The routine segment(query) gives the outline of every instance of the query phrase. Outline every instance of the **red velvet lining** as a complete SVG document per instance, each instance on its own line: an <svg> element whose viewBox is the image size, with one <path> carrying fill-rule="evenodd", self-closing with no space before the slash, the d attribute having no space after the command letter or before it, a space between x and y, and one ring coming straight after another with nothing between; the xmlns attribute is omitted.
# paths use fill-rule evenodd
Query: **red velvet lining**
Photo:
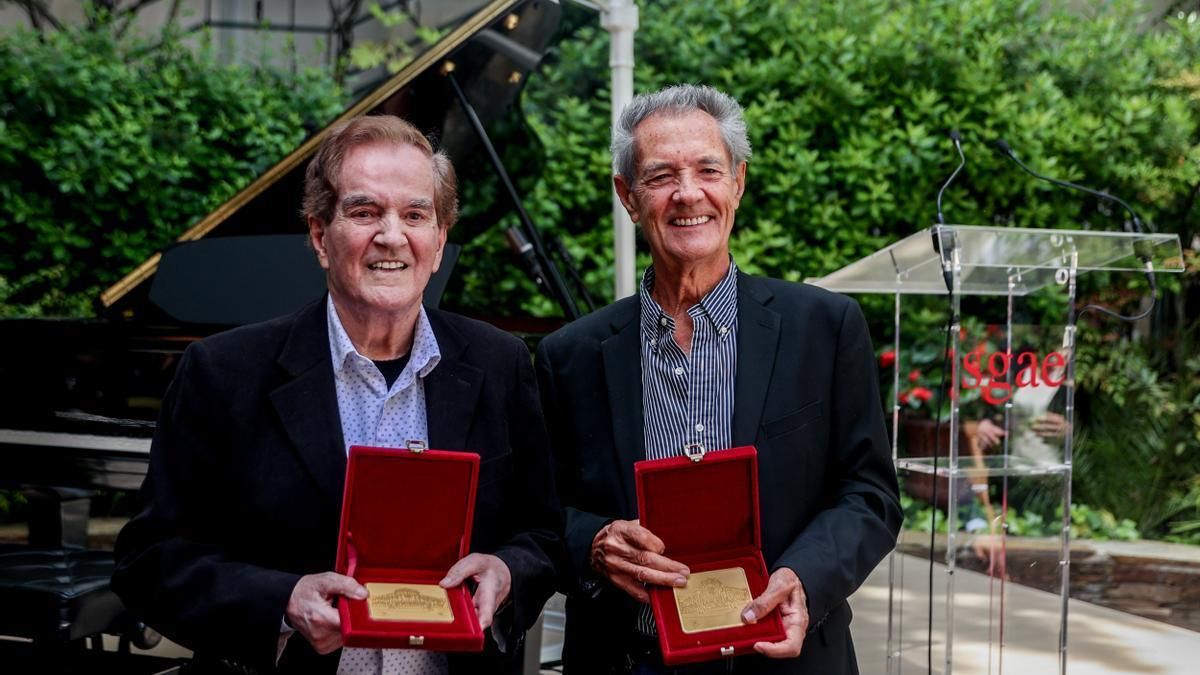
<svg viewBox="0 0 1200 675"><path fill-rule="evenodd" d="M687 564L693 573L739 566L745 571L752 596L757 597L766 589L768 574L761 552L756 449L747 446L707 454L699 463L680 457L638 462L635 466L640 523L664 541L666 556ZM779 614L775 612L753 624L689 634L683 632L671 588L652 587L650 593L659 633L659 639L665 665L672 666L721 658L723 649L732 647L734 655L752 652L754 642L778 642L786 637Z"/></svg>
<svg viewBox="0 0 1200 675"><path fill-rule="evenodd" d="M354 577L358 582L438 583L450 567L467 553L471 534L479 458L471 453L429 450L419 454L396 449L353 446L349 456L343 501L336 570ZM451 623L374 621L369 617L366 602L342 599L339 603L343 637L347 646L383 648L422 648L443 651L481 651L484 637L467 587L461 586L447 590L455 620ZM409 636L424 636L424 644L412 644Z"/></svg>
<svg viewBox="0 0 1200 675"><path fill-rule="evenodd" d="M466 553L470 534L478 456L470 453L428 451L419 454L398 450L354 446L348 464L343 506L342 532L353 532L359 566L401 566L412 569L437 569L444 572Z"/></svg>
<svg viewBox="0 0 1200 675"><path fill-rule="evenodd" d="M756 462L756 455L753 446L708 453L699 463L680 457L638 462L636 468L641 523L664 541L668 557L679 558L744 547L760 548ZM650 508L642 508L648 498L653 500Z"/></svg>

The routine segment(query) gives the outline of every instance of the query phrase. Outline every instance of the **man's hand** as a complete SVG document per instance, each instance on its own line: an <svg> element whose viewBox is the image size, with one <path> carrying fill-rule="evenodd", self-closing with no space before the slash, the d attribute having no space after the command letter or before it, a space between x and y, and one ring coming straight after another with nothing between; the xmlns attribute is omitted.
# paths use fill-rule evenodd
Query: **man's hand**
<svg viewBox="0 0 1200 675"><path fill-rule="evenodd" d="M448 589L459 585L469 578L473 579L477 585L473 596L473 600L481 628L485 630L492 625L497 608L507 599L511 588L511 572L505 563L499 558L493 555L477 553L471 553L457 562L439 583L441 587Z"/></svg>
<svg viewBox="0 0 1200 675"><path fill-rule="evenodd" d="M1065 437L1069 424L1064 416L1060 414L1052 412L1048 412L1043 415L1039 416L1033 420L1032 429L1036 435L1044 439L1059 438Z"/></svg>
<svg viewBox="0 0 1200 675"><path fill-rule="evenodd" d="M1006 433L1003 428L991 421L990 419L984 418L977 424L976 438L979 449L985 451L1000 444Z"/></svg>
<svg viewBox="0 0 1200 675"><path fill-rule="evenodd" d="M756 642L753 649L766 656L772 658L791 658L800 655L809 622L806 595L802 584L795 573L789 568L783 567L773 573L763 594L751 601L744 610L742 616L744 623L754 623L778 606L786 636L785 640L773 643L767 642Z"/></svg>
<svg viewBox="0 0 1200 675"><path fill-rule="evenodd" d="M602 528L593 539L591 550L591 566L598 573L604 576L615 586L642 603L649 603L649 597L644 584L679 587L685 587L690 572L687 566L664 556L665 543L636 521L615 520Z"/></svg>
<svg viewBox="0 0 1200 675"><path fill-rule="evenodd" d="M365 599L368 595L367 589L352 578L331 572L318 574L303 576L294 588L286 609L286 621L310 643L319 654L329 654L342 646L339 615L332 602L338 595L360 600Z"/></svg>

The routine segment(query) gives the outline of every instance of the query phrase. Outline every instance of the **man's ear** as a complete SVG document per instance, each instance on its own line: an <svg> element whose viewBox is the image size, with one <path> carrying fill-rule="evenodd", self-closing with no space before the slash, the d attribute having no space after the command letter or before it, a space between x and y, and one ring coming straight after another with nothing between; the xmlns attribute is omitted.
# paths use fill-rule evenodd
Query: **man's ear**
<svg viewBox="0 0 1200 675"><path fill-rule="evenodd" d="M435 257L432 268L432 273L436 273L440 269L440 265L444 254L446 240L448 235L447 228L442 228L439 223L438 228L439 232L438 237L438 244Z"/></svg>
<svg viewBox="0 0 1200 675"><path fill-rule="evenodd" d="M309 215L306 219L309 231L309 242L316 254L320 265L325 270L329 270L329 261L324 239L326 228L325 224L315 216Z"/></svg>
<svg viewBox="0 0 1200 675"><path fill-rule="evenodd" d="M746 161L742 161L737 167L735 171L735 180L737 187L736 192L736 196L739 203L744 193L746 176L748 164Z"/></svg>
<svg viewBox="0 0 1200 675"><path fill-rule="evenodd" d="M613 175L614 187L620 200L633 222L637 223L639 218L636 200L637 198L630 185L626 183L625 178L619 174Z"/></svg>

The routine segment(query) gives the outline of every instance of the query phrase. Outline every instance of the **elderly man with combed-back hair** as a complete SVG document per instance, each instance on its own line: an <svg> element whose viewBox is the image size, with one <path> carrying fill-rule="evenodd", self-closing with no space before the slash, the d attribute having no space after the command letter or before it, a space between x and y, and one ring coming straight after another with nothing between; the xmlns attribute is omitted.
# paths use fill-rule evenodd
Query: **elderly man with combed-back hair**
<svg viewBox="0 0 1200 675"><path fill-rule="evenodd" d="M809 286L748 275L738 270L728 246L736 212L744 196L750 147L740 106L730 97L709 87L684 85L636 97L619 118L613 141L614 184L620 199L649 244L653 264L645 271L639 293L575 322L545 339L538 348L538 372L565 513L568 569L565 673L782 673L824 675L857 672L846 599L894 545L901 519L896 478L886 437L870 339L862 313L853 300ZM752 622L779 611L787 639L755 644L753 654L676 669L663 667L646 586L685 586L691 570L665 554L663 541L638 523L633 462L675 456L694 443L712 451L746 445L757 446L762 549L770 574L767 589L744 608L742 621ZM695 513L695 528L704 528L707 515L702 505Z"/></svg>
<svg viewBox="0 0 1200 675"><path fill-rule="evenodd" d="M521 640L553 590L561 549L561 521L531 359L523 342L488 325L421 305L425 286L440 264L446 236L458 213L452 163L413 126L393 115L356 118L330 131L307 169L303 207L311 245L327 274L328 296L289 316L217 335L189 346L165 397L143 492L146 508L119 534L113 588L149 625L192 649L207 667L264 672L431 675L517 672ZM471 452L482 456L470 553L449 569L440 584L448 588L473 579L475 610L487 637L483 653L446 655L427 651L342 649L337 598L366 598L367 590L352 578L333 573L348 449L352 445L403 447L414 438L433 448ZM421 518L427 504L409 503L405 512L379 512L378 518Z"/></svg>

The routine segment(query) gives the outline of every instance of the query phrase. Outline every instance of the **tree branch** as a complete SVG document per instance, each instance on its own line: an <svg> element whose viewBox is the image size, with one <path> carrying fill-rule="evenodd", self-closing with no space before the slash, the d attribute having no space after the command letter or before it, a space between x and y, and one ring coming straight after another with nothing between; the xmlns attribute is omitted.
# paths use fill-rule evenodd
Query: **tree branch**
<svg viewBox="0 0 1200 675"><path fill-rule="evenodd" d="M134 4L120 9L115 9L116 2L113 3L114 7L112 16L113 20L124 19L116 32L117 37L123 37L136 20L138 13L148 5L158 2L158 0L137 0Z"/></svg>
<svg viewBox="0 0 1200 675"><path fill-rule="evenodd" d="M63 26L61 22L50 13L45 3L41 0L10 0L15 4L25 11L32 27L39 32L44 32L46 23L56 30L62 30Z"/></svg>

